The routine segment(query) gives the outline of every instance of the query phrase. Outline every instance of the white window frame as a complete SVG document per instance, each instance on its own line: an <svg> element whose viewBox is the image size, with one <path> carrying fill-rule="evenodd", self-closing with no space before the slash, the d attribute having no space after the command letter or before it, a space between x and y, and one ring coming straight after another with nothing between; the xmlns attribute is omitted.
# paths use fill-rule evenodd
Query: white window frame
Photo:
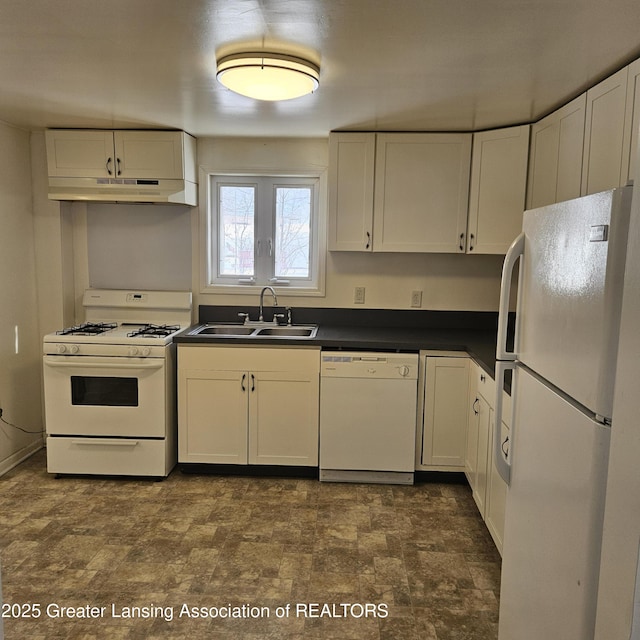
<svg viewBox="0 0 640 640"><path fill-rule="evenodd" d="M252 173L232 173L209 170L204 172L205 192L201 202L205 204L201 209L201 293L234 294L256 294L265 286L272 286L281 294L287 296L324 296L326 255L326 172L317 173L271 172L262 174ZM247 278L218 276L218 244L217 240L218 226L218 184L256 184L267 179L273 183L269 195L257 195L256 205L259 209L256 215L254 244L260 239L260 235L269 235L274 242L273 227L268 233L264 227L275 224L275 186L305 186L312 185L312 210L310 230L310 277L306 279L291 278L286 281L267 282L258 281L252 282ZM260 216L260 209L266 198L270 198L270 221L265 221L264 216Z"/></svg>

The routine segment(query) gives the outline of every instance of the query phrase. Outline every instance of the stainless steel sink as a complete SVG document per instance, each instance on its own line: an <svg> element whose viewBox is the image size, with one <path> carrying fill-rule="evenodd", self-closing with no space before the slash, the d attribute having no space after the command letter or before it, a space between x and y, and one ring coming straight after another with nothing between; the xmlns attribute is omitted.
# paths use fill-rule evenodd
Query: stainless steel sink
<svg viewBox="0 0 640 640"><path fill-rule="evenodd" d="M278 327L272 327L259 329L256 334L257 337L304 337L311 338L315 336L317 331L317 326L280 326Z"/></svg>
<svg viewBox="0 0 640 640"><path fill-rule="evenodd" d="M208 335L222 337L267 338L279 339L294 338L311 338L315 337L318 327L315 325L287 325L277 326L270 323L264 323L249 325L219 324L208 323L197 327L188 334L191 335Z"/></svg>
<svg viewBox="0 0 640 640"><path fill-rule="evenodd" d="M189 335L214 335L225 336L223 335L232 336L247 336L252 334L255 332L255 328L235 325L206 325L197 328Z"/></svg>

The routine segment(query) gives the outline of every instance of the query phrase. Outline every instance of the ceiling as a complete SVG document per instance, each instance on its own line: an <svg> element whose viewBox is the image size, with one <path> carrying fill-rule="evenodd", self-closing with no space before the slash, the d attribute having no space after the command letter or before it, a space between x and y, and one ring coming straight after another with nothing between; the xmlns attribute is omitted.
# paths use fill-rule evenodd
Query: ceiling
<svg viewBox="0 0 640 640"><path fill-rule="evenodd" d="M640 2L634 0L58 0L0 0L0 120L24 127L178 128L197 136L325 136L329 130L394 130L468 131L529 122L549 112L640 55ZM232 52L270 50L306 57L321 66L320 88L312 95L277 104L259 102L232 94L215 80L215 59Z"/></svg>

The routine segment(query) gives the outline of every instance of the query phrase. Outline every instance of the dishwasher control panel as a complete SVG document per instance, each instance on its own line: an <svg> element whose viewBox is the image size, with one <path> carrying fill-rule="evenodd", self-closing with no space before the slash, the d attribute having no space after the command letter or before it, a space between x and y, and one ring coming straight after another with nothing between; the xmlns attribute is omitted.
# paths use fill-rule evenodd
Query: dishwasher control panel
<svg viewBox="0 0 640 640"><path fill-rule="evenodd" d="M361 378L406 379L417 379L418 373L418 354L406 354L378 352L322 352L321 361L321 377Z"/></svg>

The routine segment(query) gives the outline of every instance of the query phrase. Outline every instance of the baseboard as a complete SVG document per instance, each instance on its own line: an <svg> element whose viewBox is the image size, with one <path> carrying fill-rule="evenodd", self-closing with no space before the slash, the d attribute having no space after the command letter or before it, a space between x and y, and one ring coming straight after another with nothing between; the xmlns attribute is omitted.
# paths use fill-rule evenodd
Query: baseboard
<svg viewBox="0 0 640 640"><path fill-rule="evenodd" d="M44 447L44 439L39 439L11 455L0 462L0 477L29 457Z"/></svg>

